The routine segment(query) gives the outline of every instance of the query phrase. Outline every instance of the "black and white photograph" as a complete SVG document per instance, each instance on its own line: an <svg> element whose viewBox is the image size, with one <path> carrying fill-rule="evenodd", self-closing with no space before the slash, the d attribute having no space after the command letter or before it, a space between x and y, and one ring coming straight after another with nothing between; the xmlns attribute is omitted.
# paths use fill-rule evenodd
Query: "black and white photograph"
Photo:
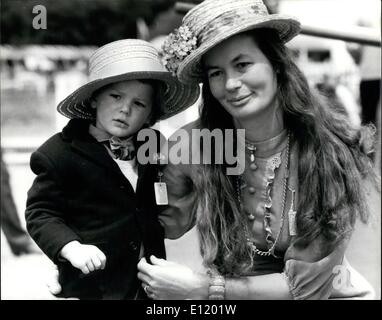
<svg viewBox="0 0 382 320"><path fill-rule="evenodd" d="M115 0L1 0L0 80L1 118L1 300L143 300L145 316L177 318L213 315L237 317L241 300L381 300L381 0ZM196 300L189 304L156 304L155 300Z"/></svg>

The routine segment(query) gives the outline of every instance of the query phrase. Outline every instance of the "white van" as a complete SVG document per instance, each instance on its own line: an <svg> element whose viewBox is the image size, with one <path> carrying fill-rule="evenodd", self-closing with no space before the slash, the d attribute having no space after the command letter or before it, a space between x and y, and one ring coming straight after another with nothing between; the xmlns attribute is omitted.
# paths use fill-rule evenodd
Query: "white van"
<svg viewBox="0 0 382 320"><path fill-rule="evenodd" d="M336 79L347 86L352 90L358 91L359 81L360 77L358 68L348 50L344 41L303 35L299 35L289 42L288 46L293 52L297 64L303 71L311 84L319 83L328 77Z"/></svg>
<svg viewBox="0 0 382 320"><path fill-rule="evenodd" d="M360 111L359 102L359 93L360 75L358 67L347 49L346 42L338 40L302 35L299 35L290 41L287 45L292 51L297 64L306 76L311 87L317 87L322 84L330 86L335 90L338 97L342 101L350 116L357 125L360 121L359 117Z"/></svg>

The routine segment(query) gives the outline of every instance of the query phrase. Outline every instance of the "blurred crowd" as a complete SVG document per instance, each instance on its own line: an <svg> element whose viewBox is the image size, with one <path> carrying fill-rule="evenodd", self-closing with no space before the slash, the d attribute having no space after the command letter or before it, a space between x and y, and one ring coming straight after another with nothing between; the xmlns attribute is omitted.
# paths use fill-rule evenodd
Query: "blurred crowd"
<svg viewBox="0 0 382 320"><path fill-rule="evenodd" d="M344 41L305 36L299 36L291 42L289 46L298 64L305 73L310 84L330 99L342 106L354 124L371 123L378 126L377 118L381 72L380 73L381 50L377 47L355 45L349 46ZM0 59L2 90L2 94L12 89L15 95L24 95L31 90L35 91L37 95L43 98L51 91L55 96L53 103L58 103L61 97L82 84L86 79L87 59L95 47L36 46L25 46L21 48L10 46L1 46L2 55ZM160 48L163 37L158 36L152 39L156 47ZM3 101L3 108L8 109L7 101ZM54 104L50 108L54 114Z"/></svg>

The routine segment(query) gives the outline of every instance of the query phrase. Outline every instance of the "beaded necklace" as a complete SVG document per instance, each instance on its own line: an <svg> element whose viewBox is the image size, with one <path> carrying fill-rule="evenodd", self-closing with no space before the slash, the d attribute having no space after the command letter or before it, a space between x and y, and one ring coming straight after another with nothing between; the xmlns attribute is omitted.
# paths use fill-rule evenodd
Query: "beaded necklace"
<svg viewBox="0 0 382 320"><path fill-rule="evenodd" d="M274 253L275 248L278 241L281 235L283 228L285 217L285 212L286 198L288 186L289 174L290 150L290 135L288 132L287 142L286 161L285 166L286 170L285 173L283 187L283 193L281 215L280 228L274 242L268 250L264 251L257 248L254 242L250 240L249 234L248 227L246 227L245 232L247 243L251 248L254 253L261 256L267 256L274 255L272 256L277 257ZM245 211L241 200L241 195L242 177L240 174L236 180L237 192L238 200L241 211ZM253 171L258 167L254 164L255 159L254 154L256 147L248 142L246 142L246 147L251 153L250 159L252 164L250 166ZM254 220L254 214L248 215L249 220Z"/></svg>

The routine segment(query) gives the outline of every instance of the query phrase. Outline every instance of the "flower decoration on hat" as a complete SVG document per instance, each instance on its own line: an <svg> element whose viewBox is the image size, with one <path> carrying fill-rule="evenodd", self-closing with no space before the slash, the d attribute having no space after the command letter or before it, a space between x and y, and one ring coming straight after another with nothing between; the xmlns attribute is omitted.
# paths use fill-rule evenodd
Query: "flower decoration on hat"
<svg viewBox="0 0 382 320"><path fill-rule="evenodd" d="M175 76L180 63L197 47L197 38L193 34L189 27L184 25L175 30L174 32L169 34L163 44L162 49L162 60L165 67Z"/></svg>
<svg viewBox="0 0 382 320"><path fill-rule="evenodd" d="M251 8L253 12L253 13L258 14L267 14L267 10L265 6L263 7L261 7L257 4L253 5L252 4Z"/></svg>

